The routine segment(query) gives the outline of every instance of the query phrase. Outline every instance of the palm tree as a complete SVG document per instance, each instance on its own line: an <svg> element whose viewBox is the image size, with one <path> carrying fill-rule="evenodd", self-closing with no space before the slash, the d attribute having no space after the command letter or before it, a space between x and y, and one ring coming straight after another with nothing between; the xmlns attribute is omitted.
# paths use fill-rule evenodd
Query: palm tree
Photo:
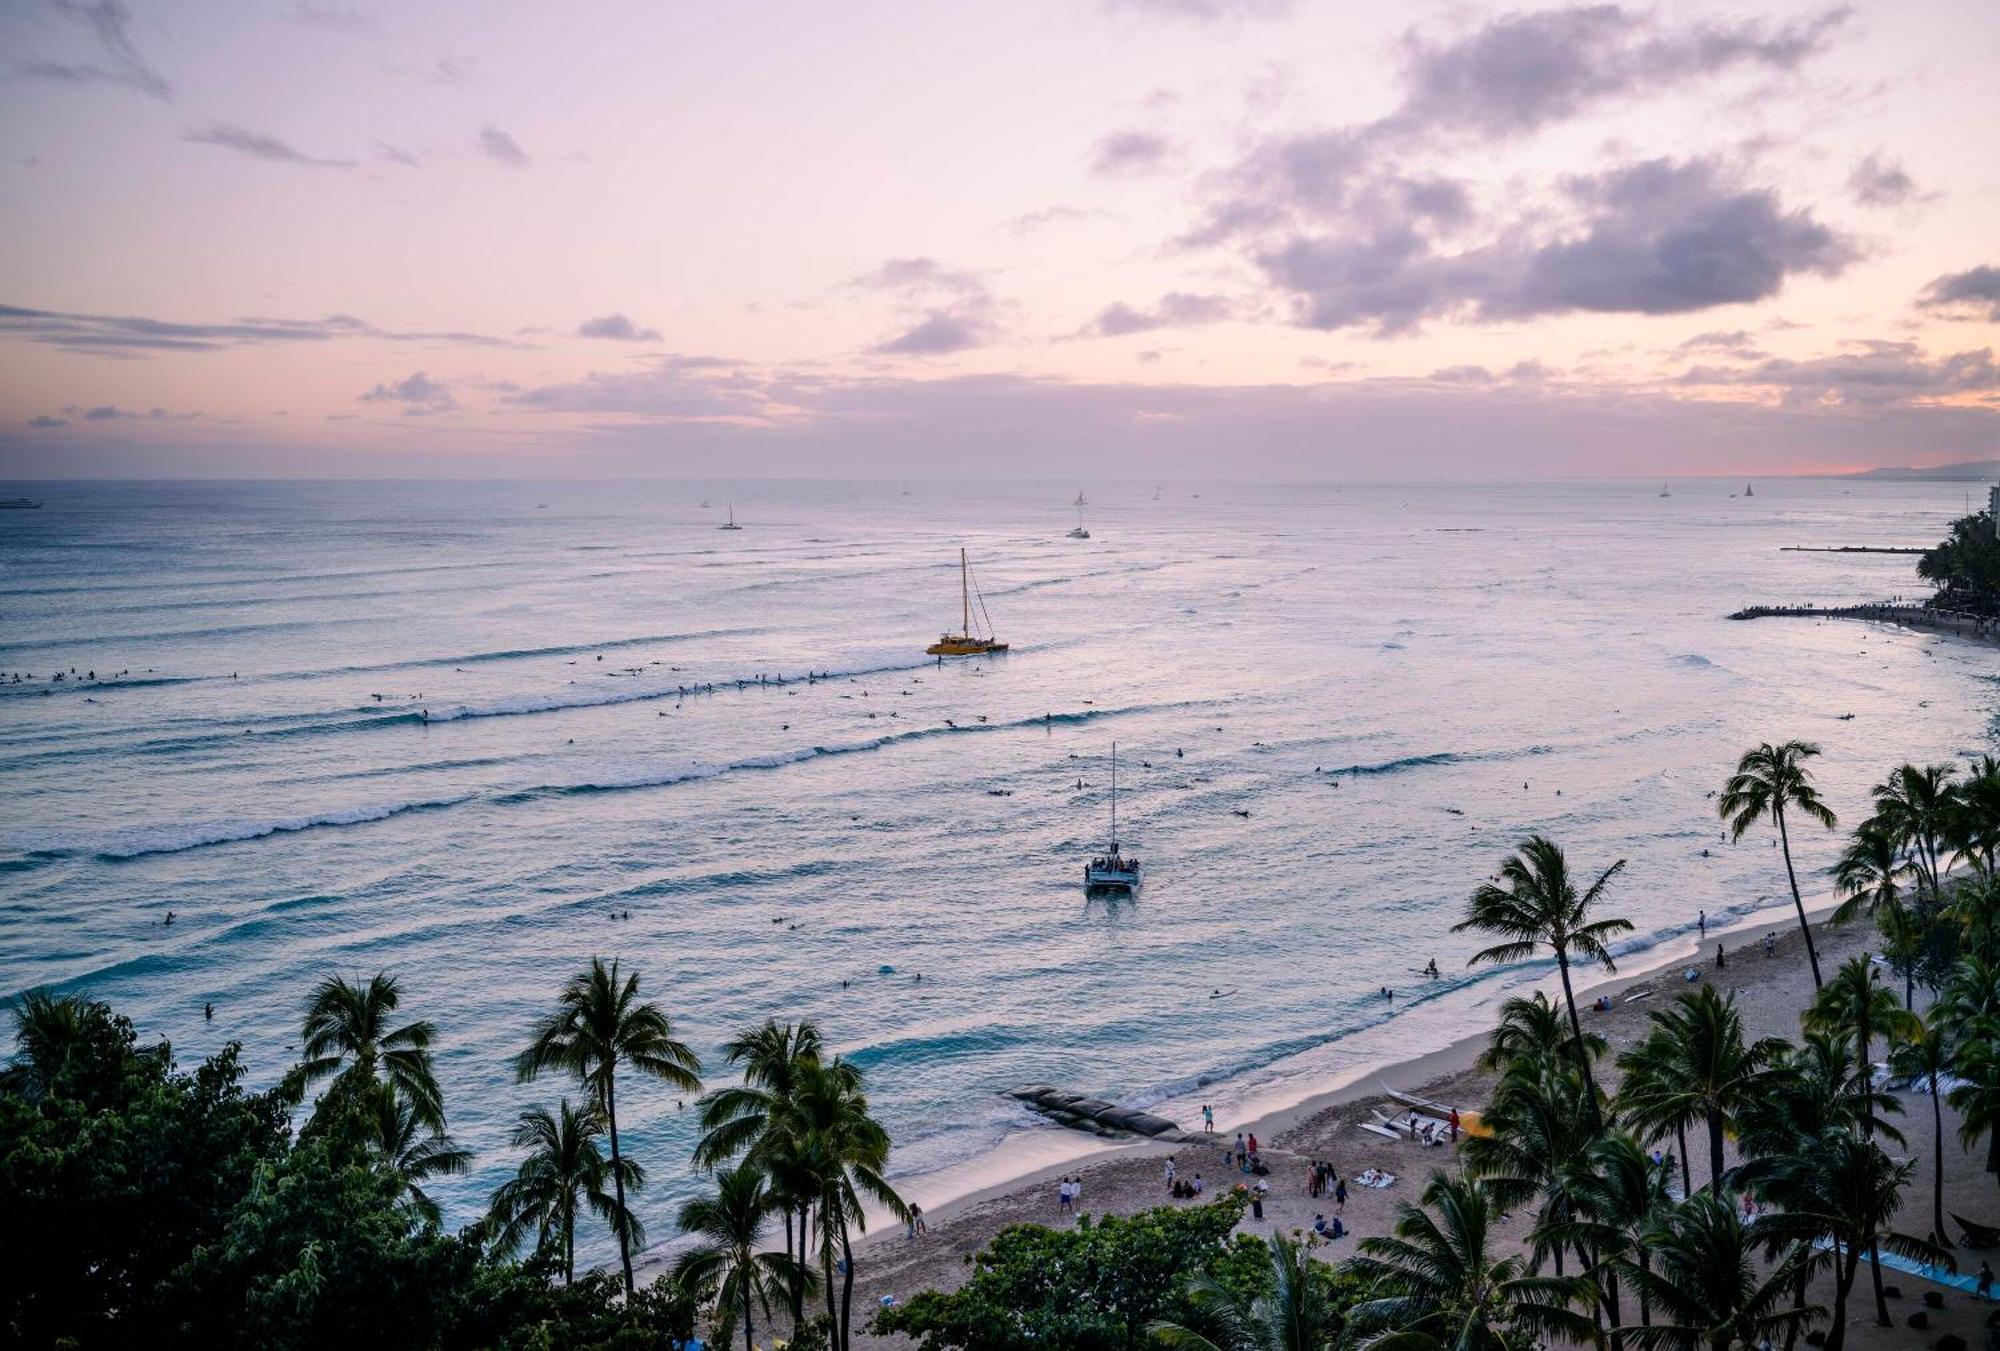
<svg viewBox="0 0 2000 1351"><path fill-rule="evenodd" d="M1518 1063L1541 1065L1571 1062L1579 1047L1564 1010L1551 1003L1543 992L1536 991L1525 997L1512 997L1504 1001L1486 1051L1480 1056L1480 1064L1491 1070L1505 1070ZM1585 1034L1581 1046L1582 1056L1593 1061L1601 1057L1608 1046L1604 1038L1594 1033Z"/></svg>
<svg viewBox="0 0 2000 1351"><path fill-rule="evenodd" d="M1929 1021L1913 1016L1913 1025L1904 1028L1890 1057L1891 1066L1897 1073L1925 1079L1933 1109L1933 1232L1940 1246L1951 1247L1945 1223L1942 1197L1944 1189L1944 1137L1939 1079L1951 1071L1954 1063L1954 1048L1943 1020L1934 1009Z"/></svg>
<svg viewBox="0 0 2000 1351"><path fill-rule="evenodd" d="M1939 901L1949 837L1959 809L1953 766L1941 764L1921 767L1904 763L1873 789L1874 813L1872 819L1906 851L1920 889Z"/></svg>
<svg viewBox="0 0 2000 1351"><path fill-rule="evenodd" d="M1784 1044L1773 1037L1746 1044L1742 1020L1733 993L1725 997L1706 985L1678 996L1672 1007L1651 1014L1652 1030L1642 1043L1619 1058L1625 1077L1619 1093L1620 1110L1651 1139L1700 1121L1705 1124L1708 1137L1711 1193L1721 1194L1725 1136L1738 1113L1764 1097L1773 1079L1782 1073L1777 1061Z"/></svg>
<svg viewBox="0 0 2000 1351"><path fill-rule="evenodd" d="M1622 918L1590 920L1590 912L1613 878L1624 868L1624 859L1608 867L1579 897L1561 849L1545 836L1531 836L1503 863L1499 875L1504 885L1482 884L1468 901L1467 916L1452 931L1476 930L1506 940L1475 954L1467 965L1516 961L1546 947L1556 959L1583 1075L1588 1089L1588 1104L1594 1134L1602 1134L1603 1122L1572 989L1570 966L1573 957L1616 972L1606 941L1634 927Z"/></svg>
<svg viewBox="0 0 2000 1351"><path fill-rule="evenodd" d="M1784 1208L1759 1222L1770 1234L1802 1242L1825 1238L1834 1246L1836 1290L1826 1351L1840 1351L1844 1339L1847 1301L1857 1275L1862 1252L1869 1252L1879 1325L1891 1326L1880 1275L1879 1249L1885 1247L1906 1258L1939 1265L1948 1259L1939 1247L1888 1228L1900 1207L1902 1192L1914 1171L1914 1162L1894 1162L1875 1141L1838 1128L1814 1137L1798 1136L1791 1151L1775 1160L1767 1192Z"/></svg>
<svg viewBox="0 0 2000 1351"><path fill-rule="evenodd" d="M39 1101L74 1071L87 1068L85 1062L98 1044L92 1034L92 1023L110 1023L116 1019L109 1006L77 994L55 995L44 989L31 989L5 1002L15 1019L17 1055L0 1073L0 1091L19 1094L30 1101Z"/></svg>
<svg viewBox="0 0 2000 1351"><path fill-rule="evenodd" d="M1467 1138L1460 1153L1468 1176L1480 1182L1494 1205L1511 1211L1539 1198L1532 1253L1536 1267L1552 1256L1558 1276L1564 1274L1564 1238L1576 1214L1573 1161L1585 1152L1593 1138L1593 1121L1583 1102L1589 1089L1573 1063L1553 1063L1540 1067L1520 1061L1501 1077L1481 1118L1487 1132Z"/></svg>
<svg viewBox="0 0 2000 1351"><path fill-rule="evenodd" d="M413 1103L384 1084L366 1087L371 1103L367 1110L368 1143L377 1151L385 1164L403 1180L413 1208L422 1221L434 1227L442 1222L439 1209L419 1184L433 1177L463 1175L472 1161L472 1152L457 1145L449 1136L420 1120Z"/></svg>
<svg viewBox="0 0 2000 1351"><path fill-rule="evenodd" d="M2000 861L2000 759L1989 754L1980 756L1957 787L1954 807L1947 833L1951 847L1962 857L1970 862L1983 879L1990 880L1995 876L1996 861Z"/></svg>
<svg viewBox="0 0 2000 1351"><path fill-rule="evenodd" d="M618 1215L630 1216L616 1114L616 1077L620 1064L688 1093L700 1091L700 1060L690 1048L674 1038L669 1017L654 1004L639 1000L639 978L635 973L621 981L619 963L593 958L589 968L573 977L559 994L557 1009L535 1028L528 1048L516 1060L518 1079L530 1082L546 1069L561 1069L574 1075L590 1094L605 1123L610 1141L611 1169ZM631 1255L632 1226L619 1225L618 1232L625 1285L629 1296L635 1287Z"/></svg>
<svg viewBox="0 0 2000 1351"><path fill-rule="evenodd" d="M806 1279L806 1271L790 1255L758 1250L757 1245L768 1217L778 1209L781 1202L768 1190L763 1173L752 1164L718 1172L716 1195L693 1198L681 1208L678 1225L684 1234L699 1236L704 1241L682 1255L675 1265L675 1281L701 1298L714 1300L721 1325L720 1338L727 1341L736 1317L741 1315L746 1351L754 1351L753 1314L759 1309L767 1315L774 1300L782 1307L788 1294Z"/></svg>
<svg viewBox="0 0 2000 1351"><path fill-rule="evenodd" d="M604 1219L616 1231L631 1234L636 1244L643 1241L638 1223L606 1189L610 1176L609 1166L597 1142L605 1128L594 1106L573 1107L565 1096L554 1115L539 1107L521 1112L510 1140L513 1146L530 1150L514 1176L493 1193L489 1214L494 1230L493 1249L503 1257L516 1252L532 1229L537 1254L551 1255L559 1264L566 1285L574 1279L576 1224L584 1208ZM635 1189L644 1178L636 1163L628 1158L620 1161Z"/></svg>
<svg viewBox="0 0 2000 1351"><path fill-rule="evenodd" d="M1974 1147L1983 1135L1987 1141L1985 1171L2000 1176L2000 1035L1986 1034L1963 1042L1958 1053L1955 1074L1962 1082L1948 1093L1947 1100L1961 1115L1959 1138L1967 1149Z"/></svg>
<svg viewBox="0 0 2000 1351"><path fill-rule="evenodd" d="M822 1049L821 1033L812 1021L784 1025L768 1019L762 1026L729 1042L723 1050L727 1063L742 1065L742 1084L713 1091L698 1103L705 1133L694 1154L696 1166L709 1169L739 1155L763 1168L784 1220L787 1255L793 1254L794 1220L797 1228L797 1260L803 1265L807 1251L807 1218L812 1202L810 1183L797 1164L791 1127L802 1067L817 1063ZM803 1319L804 1287L795 1287L792 1310L795 1328Z"/></svg>
<svg viewBox="0 0 2000 1351"><path fill-rule="evenodd" d="M837 1058L801 1064L790 1126L797 1165L809 1182L817 1223L819 1256L830 1318L836 1322L836 1351L848 1351L854 1266L851 1233L865 1230L864 1195L902 1221L909 1217L908 1207L883 1177L891 1148L888 1133L870 1114L859 1068ZM845 1269L837 1309L832 1278L836 1249Z"/></svg>
<svg viewBox="0 0 2000 1351"><path fill-rule="evenodd" d="M1595 1142L1585 1154L1571 1162L1572 1181L1568 1184L1576 1215L1564 1236L1580 1251L1592 1254L1592 1276L1603 1282L1603 1301L1613 1328L1614 1344L1623 1346L1618 1263L1634 1261L1643 1269L1651 1263L1643 1240L1647 1230L1674 1204L1667 1188L1666 1168L1653 1164L1635 1138L1615 1132ZM1649 1305L1641 1299L1640 1324L1650 1323Z"/></svg>
<svg viewBox="0 0 2000 1351"><path fill-rule="evenodd" d="M1171 1351L1330 1351L1337 1344L1341 1313L1329 1298L1321 1276L1324 1269L1302 1246L1280 1233L1265 1238L1271 1281L1269 1290L1252 1297L1221 1282L1206 1270L1189 1279L1185 1293L1196 1314L1194 1321L1199 1330L1166 1320L1153 1320L1146 1329L1153 1343Z"/></svg>
<svg viewBox="0 0 2000 1351"><path fill-rule="evenodd" d="M1806 1029L1851 1037L1860 1072L1872 1075L1871 1039L1878 1034L1888 1038L1907 1036L1920 1026L1914 1015L1905 1010L1891 989L1881 983L1869 958L1860 955L1845 962L1832 982L1822 989L1800 1019ZM1860 1124L1864 1135L1870 1131L1867 1121Z"/></svg>
<svg viewBox="0 0 2000 1351"><path fill-rule="evenodd" d="M1898 838L1883 822L1872 818L1861 823L1833 870L1837 892L1846 898L1830 917L1834 924L1845 924L1864 913L1875 920L1893 954L1906 945L1912 933L1912 913L1902 900L1901 881L1914 870ZM1915 962L1903 963L1906 985L1906 1003L1913 999Z"/></svg>
<svg viewBox="0 0 2000 1351"><path fill-rule="evenodd" d="M1579 1278L1530 1275L1520 1255L1494 1256L1496 1207L1483 1184L1434 1172L1421 1195L1421 1207L1399 1203L1391 1236L1363 1238L1349 1271L1372 1282L1371 1297L1349 1311L1358 1330L1382 1329L1391 1335L1366 1343L1390 1351L1415 1351L1422 1346L1449 1346L1458 1351L1504 1351L1510 1331L1577 1344L1594 1338L1595 1324L1573 1306L1591 1300L1590 1285Z"/></svg>
<svg viewBox="0 0 2000 1351"><path fill-rule="evenodd" d="M1817 1317L1825 1311L1817 1306L1787 1307L1786 1300L1808 1251L1803 1243L1794 1243L1766 1269L1755 1254L1762 1240L1756 1224L1746 1224L1725 1199L1707 1192L1686 1199L1647 1230L1642 1247L1648 1262L1619 1264L1646 1304L1659 1312L1660 1321L1618 1330L1641 1347L1688 1351L1729 1351L1733 1347L1753 1347L1778 1332Z"/></svg>
<svg viewBox="0 0 2000 1351"><path fill-rule="evenodd" d="M445 1125L442 1095L436 1080L430 1048L437 1031L431 1022L420 1020L394 1029L388 1025L400 1002L400 985L395 977L379 972L363 986L333 975L321 980L307 1000L303 1025L303 1062L291 1073L290 1082L295 1091L329 1076L353 1076L356 1081L383 1081L410 1106L418 1123L441 1135Z"/></svg>
<svg viewBox="0 0 2000 1351"><path fill-rule="evenodd" d="M1777 829L1797 915L1816 989L1822 982L1811 930L1806 918L1790 851L1787 812L1792 809L1830 829L1836 825L1836 815L1821 800L1804 762L1821 754L1818 744L1794 740L1778 745L1765 742L1741 756L1735 774L1727 781L1718 803L1719 814L1729 825L1732 837L1738 840L1761 820L1770 819Z"/></svg>

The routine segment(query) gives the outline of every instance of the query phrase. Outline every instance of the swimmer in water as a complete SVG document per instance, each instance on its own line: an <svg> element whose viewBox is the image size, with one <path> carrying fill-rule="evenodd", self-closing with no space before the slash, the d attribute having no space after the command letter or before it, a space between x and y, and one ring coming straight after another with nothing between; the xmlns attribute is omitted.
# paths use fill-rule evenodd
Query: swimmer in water
<svg viewBox="0 0 2000 1351"><path fill-rule="evenodd" d="M169 910L166 915L163 924L169 926L174 922L175 914L173 911Z"/></svg>
<svg viewBox="0 0 2000 1351"><path fill-rule="evenodd" d="M205 1004L204 1014L205 1012L205 1020L212 1021L214 1010L213 1002L209 1002Z"/></svg>

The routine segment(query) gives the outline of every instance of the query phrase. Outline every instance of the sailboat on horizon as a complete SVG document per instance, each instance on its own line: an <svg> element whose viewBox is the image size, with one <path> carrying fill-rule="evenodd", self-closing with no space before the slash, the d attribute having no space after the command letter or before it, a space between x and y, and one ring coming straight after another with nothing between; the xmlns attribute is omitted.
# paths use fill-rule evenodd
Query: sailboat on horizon
<svg viewBox="0 0 2000 1351"><path fill-rule="evenodd" d="M739 531L743 528L734 522L733 513L733 502L728 507L728 518L725 523L721 524L717 528L722 530L735 531Z"/></svg>
<svg viewBox="0 0 2000 1351"><path fill-rule="evenodd" d="M961 579L962 623L958 633L945 632L937 642L925 648L926 654L938 657L994 654L1008 652L1008 644L996 640L983 598L971 577L967 551L961 547ZM975 634L970 623L971 600L978 597L986 636L982 637Z"/></svg>
<svg viewBox="0 0 2000 1351"><path fill-rule="evenodd" d="M1066 538L1081 540L1091 539L1090 533L1084 524L1083 518L1082 495L1079 494L1077 509L1077 525L1068 532Z"/></svg>
<svg viewBox="0 0 2000 1351"><path fill-rule="evenodd" d="M1117 751L1115 740L1111 748L1111 830L1108 850L1087 863L1084 871L1086 893L1134 895L1141 885L1141 866L1139 858L1122 854L1118 838L1117 815Z"/></svg>

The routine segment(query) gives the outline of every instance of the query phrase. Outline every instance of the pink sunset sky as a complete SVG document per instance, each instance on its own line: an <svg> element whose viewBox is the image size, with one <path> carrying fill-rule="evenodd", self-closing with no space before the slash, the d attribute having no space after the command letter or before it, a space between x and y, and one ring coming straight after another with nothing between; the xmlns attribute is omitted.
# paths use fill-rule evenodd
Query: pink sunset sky
<svg viewBox="0 0 2000 1351"><path fill-rule="evenodd" d="M1986 0L1818 4L1503 7L1256 0L469 4L327 0L5 0L0 18L0 476L746 475L1107 474L1292 478L1788 472L1977 459L2000 455L2000 7Z"/></svg>

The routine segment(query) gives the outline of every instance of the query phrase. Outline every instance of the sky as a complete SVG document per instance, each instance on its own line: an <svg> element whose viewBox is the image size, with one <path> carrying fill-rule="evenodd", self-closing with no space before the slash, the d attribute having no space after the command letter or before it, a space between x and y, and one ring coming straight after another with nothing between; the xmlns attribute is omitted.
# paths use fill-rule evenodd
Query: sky
<svg viewBox="0 0 2000 1351"><path fill-rule="evenodd" d="M0 477L745 476L1511 477L1815 472L2000 456L2000 6L1984 0L1838 4L1501 6L1296 0L795 0L433 4L415 0L0 0Z"/></svg>

